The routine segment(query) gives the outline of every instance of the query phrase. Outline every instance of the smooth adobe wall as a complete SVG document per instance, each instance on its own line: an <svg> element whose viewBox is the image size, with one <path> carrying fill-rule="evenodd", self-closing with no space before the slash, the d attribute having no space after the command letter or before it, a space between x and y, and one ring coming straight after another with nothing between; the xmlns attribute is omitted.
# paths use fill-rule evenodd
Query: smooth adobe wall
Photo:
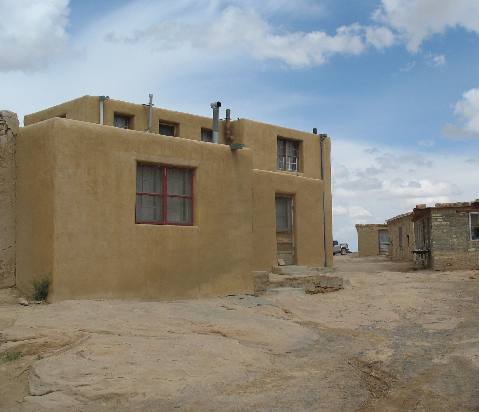
<svg viewBox="0 0 479 412"><path fill-rule="evenodd" d="M379 256L379 236L378 231L380 230L387 229L387 225L369 224L362 225L355 225L358 233L358 248L359 256L362 257Z"/></svg>
<svg viewBox="0 0 479 412"><path fill-rule="evenodd" d="M34 127L21 128L17 136L16 149L16 172L17 176L16 185L16 285L19 290L28 295L32 293L34 279L51 278L54 271L53 264L54 234L54 184L55 162L54 122L38 124Z"/></svg>
<svg viewBox="0 0 479 412"><path fill-rule="evenodd" d="M99 124L99 113L100 101L98 96L83 96L83 97L25 116L24 123L28 125L55 117L66 116L67 119L79 120L87 122ZM193 140L201 140L201 129L212 129L212 117L207 117L201 116L153 107L152 114L152 128L151 132L158 134L160 121L177 124L177 136ZM131 117L130 124L130 129L140 131L146 131L148 127L148 119L149 107L145 105L131 103L113 99L108 99L104 101L104 125L109 126L114 126L114 113ZM224 122L220 121L219 142L224 144Z"/></svg>
<svg viewBox="0 0 479 412"><path fill-rule="evenodd" d="M300 171L293 174L316 179L321 179L321 160L320 137L313 134L273 125L267 124L245 119L241 119L232 123L232 132L236 143L242 143L253 150L254 154L253 168L262 170L277 171L277 141L278 137L300 141Z"/></svg>
<svg viewBox="0 0 479 412"><path fill-rule="evenodd" d="M53 228L54 232L52 299L109 297L150 299L220 295L253 291L252 275L252 153L245 149L233 153L228 146L205 143L60 119L52 119L24 129L40 142L48 141L51 146L49 153L53 153L53 204L48 205L54 210ZM168 226L135 224L136 161L194 167L195 171L194 202L194 226ZM40 154L37 161L41 162L45 154Z"/></svg>
<svg viewBox="0 0 479 412"><path fill-rule="evenodd" d="M305 178L272 172L254 170L253 193L254 206L253 217L254 247L254 269L259 270L268 270L277 265L276 234L275 194L293 195L294 199L295 216L294 227L296 250L296 264L301 265L319 267L325 267L323 214L322 209L323 183L319 180Z"/></svg>

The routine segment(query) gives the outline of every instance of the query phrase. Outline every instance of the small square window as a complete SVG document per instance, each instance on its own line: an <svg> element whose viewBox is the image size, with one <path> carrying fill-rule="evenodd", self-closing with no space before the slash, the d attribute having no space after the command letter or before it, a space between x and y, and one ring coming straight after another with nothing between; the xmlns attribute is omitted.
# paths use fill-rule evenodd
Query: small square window
<svg viewBox="0 0 479 412"><path fill-rule="evenodd" d="M114 114L114 126L120 128L126 129L130 129L132 125L132 120L133 116L123 114L115 113Z"/></svg>
<svg viewBox="0 0 479 412"><path fill-rule="evenodd" d="M160 121L159 126L159 134L166 136L177 136L178 129L178 125L173 123L164 122Z"/></svg>
<svg viewBox="0 0 479 412"><path fill-rule="evenodd" d="M470 230L471 240L479 240L479 213L470 213Z"/></svg>
<svg viewBox="0 0 479 412"><path fill-rule="evenodd" d="M201 131L201 140L205 142L212 142L213 140L213 133L212 129L202 128Z"/></svg>

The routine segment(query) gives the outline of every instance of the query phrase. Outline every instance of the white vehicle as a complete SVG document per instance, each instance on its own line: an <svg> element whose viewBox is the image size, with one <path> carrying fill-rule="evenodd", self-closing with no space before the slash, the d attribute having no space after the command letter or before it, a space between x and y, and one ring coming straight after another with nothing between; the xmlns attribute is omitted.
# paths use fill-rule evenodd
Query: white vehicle
<svg viewBox="0 0 479 412"><path fill-rule="evenodd" d="M349 254L349 247L347 243L338 243L338 241L333 241L333 255L339 254L344 255L346 255L348 252Z"/></svg>

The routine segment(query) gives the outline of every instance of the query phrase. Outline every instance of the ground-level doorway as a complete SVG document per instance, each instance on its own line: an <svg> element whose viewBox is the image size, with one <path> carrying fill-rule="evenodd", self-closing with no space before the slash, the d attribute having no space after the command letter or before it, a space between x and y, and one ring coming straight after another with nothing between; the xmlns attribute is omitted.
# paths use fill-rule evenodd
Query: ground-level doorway
<svg viewBox="0 0 479 412"><path fill-rule="evenodd" d="M277 253L278 263L281 265L294 265L296 262L294 231L294 199L292 196L282 195L276 195L276 227Z"/></svg>
<svg viewBox="0 0 479 412"><path fill-rule="evenodd" d="M380 230L378 231L379 241L379 255L388 255L390 242L389 241L389 237L388 230Z"/></svg>

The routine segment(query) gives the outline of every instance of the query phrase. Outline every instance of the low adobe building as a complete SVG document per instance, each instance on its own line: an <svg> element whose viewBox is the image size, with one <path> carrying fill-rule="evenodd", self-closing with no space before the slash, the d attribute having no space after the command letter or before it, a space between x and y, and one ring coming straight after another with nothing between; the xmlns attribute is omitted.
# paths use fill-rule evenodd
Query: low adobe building
<svg viewBox="0 0 479 412"><path fill-rule="evenodd" d="M360 257L380 256L384 256L388 255L389 243L388 226L385 224L357 224L356 228L358 235L358 253Z"/></svg>
<svg viewBox="0 0 479 412"><path fill-rule="evenodd" d="M413 251L415 247L414 225L412 219L412 212L407 213L396 216L386 221L389 235L389 256L392 260L405 261L413 261L414 259Z"/></svg>
<svg viewBox="0 0 479 412"><path fill-rule="evenodd" d="M330 141L329 137L243 119L235 121L199 116L119 101L100 96L85 96L25 117L25 127L9 132L15 144L14 169L16 175L0 183L0 189L14 191L13 213L1 214L2 227L6 222L15 230L2 234L2 244L14 245L16 286L23 292L30 293L35 279L47 276L50 280L50 299L87 298L142 298L149 299L222 295L230 293L253 292L253 270L268 270L279 263L324 267L332 265L332 240Z"/></svg>
<svg viewBox="0 0 479 412"><path fill-rule="evenodd" d="M473 202L451 203L439 203L432 207L426 207L426 205L417 205L413 212L413 219L415 231L416 255L416 260L421 266L437 270L458 269L479 269L479 199Z"/></svg>

